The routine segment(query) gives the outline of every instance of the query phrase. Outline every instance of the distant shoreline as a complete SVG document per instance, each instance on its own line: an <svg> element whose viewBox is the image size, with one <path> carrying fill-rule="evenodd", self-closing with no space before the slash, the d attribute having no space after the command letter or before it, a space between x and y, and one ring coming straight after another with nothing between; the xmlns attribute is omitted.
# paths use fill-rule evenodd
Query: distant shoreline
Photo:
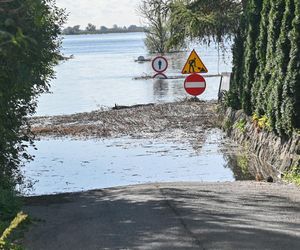
<svg viewBox="0 0 300 250"><path fill-rule="evenodd" d="M132 33L145 33L142 31L118 31L116 32L92 32L94 33L88 32L82 32L74 34L70 34L62 33L61 35L65 36L66 35L92 35L107 34L117 34Z"/></svg>

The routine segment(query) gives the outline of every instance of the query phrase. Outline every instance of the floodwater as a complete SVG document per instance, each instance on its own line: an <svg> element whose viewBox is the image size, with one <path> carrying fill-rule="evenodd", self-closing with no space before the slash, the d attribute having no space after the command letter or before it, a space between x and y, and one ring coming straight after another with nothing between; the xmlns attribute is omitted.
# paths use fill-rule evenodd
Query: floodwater
<svg viewBox="0 0 300 250"><path fill-rule="evenodd" d="M233 158L233 152L238 151L238 145L223 138L224 134L219 130L215 129L207 133L205 142L201 149L195 149L188 143L181 143L172 140L162 141L155 139L135 139L127 138L96 140L44 139L36 143L38 150L35 161L28 164L24 170L26 178L34 183L34 188L25 190L27 195L37 195L81 191L93 189L113 187L144 183L185 181L190 182L213 181L231 181L254 178L249 172L241 173Z"/></svg>
<svg viewBox="0 0 300 250"><path fill-rule="evenodd" d="M150 62L141 63L133 62L140 54L148 58L154 58L156 55L148 55L143 42L145 36L144 33L128 33L123 34L83 35L72 35L64 37L62 52L67 56L74 55L74 59L69 60L56 67L57 77L51 84L51 94L44 94L40 97L36 115L51 115L68 114L91 111L103 107L111 107L116 104L121 105L132 105L136 104L166 102L177 100L188 96L185 92L183 85L184 79L159 81L155 80L133 80L133 78L145 75L155 75ZM215 44L212 43L210 47L194 44L189 47L191 49L195 48L202 60L209 70L209 74L216 74L218 71L218 51ZM169 76L179 75L189 55L190 51L165 55L169 62L169 67L165 74ZM204 100L217 99L220 77L207 78L207 91L200 97ZM227 48L228 53L220 56L220 72L231 71L231 52L229 44Z"/></svg>
<svg viewBox="0 0 300 250"><path fill-rule="evenodd" d="M26 180L34 184L32 189L26 187L23 191L25 195L38 195L80 191L144 183L186 181L229 181L254 179L246 167L242 169L238 167L235 151L238 146L224 138L224 134L218 129L206 132L206 140L201 148L194 148L187 142L181 142L169 140L120 138L97 140L73 140L69 138L59 139L48 138L36 142L37 151L30 152L36 156L34 161L26 164L23 171ZM144 34L140 33L92 35L66 36L63 43L63 51L66 56L74 55L74 58L57 66L57 79L52 81L51 94L45 94L40 97L36 115L49 115L70 114L95 110L101 107L111 107L115 105L129 105L145 103L157 103L173 101L187 97L183 87L183 79L177 80L133 80L133 78L154 73L149 62L141 63L133 62L140 55L152 58L156 55L147 55L143 42ZM211 74L216 74L218 70L218 52L213 43L210 47L193 45ZM165 75L172 76L179 75L190 52L183 52L174 54L168 54L169 67ZM217 99L220 78L207 78L207 90L200 98L204 100ZM219 72L231 71L231 56L228 52L220 62Z"/></svg>

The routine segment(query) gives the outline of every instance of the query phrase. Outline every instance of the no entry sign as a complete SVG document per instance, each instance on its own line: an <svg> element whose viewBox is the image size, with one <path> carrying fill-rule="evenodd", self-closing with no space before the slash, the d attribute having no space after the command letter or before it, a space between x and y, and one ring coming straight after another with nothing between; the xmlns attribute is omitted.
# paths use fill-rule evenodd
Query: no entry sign
<svg viewBox="0 0 300 250"><path fill-rule="evenodd" d="M154 58L152 62L152 66L153 70L157 72L157 73L161 73L167 70L168 66L168 62L166 58L162 56L157 56L159 57Z"/></svg>
<svg viewBox="0 0 300 250"><path fill-rule="evenodd" d="M184 83L184 87L187 93L193 96L197 96L202 94L205 91L206 87L206 82L204 78L200 75L195 73L190 75L186 78L186 79Z"/></svg>

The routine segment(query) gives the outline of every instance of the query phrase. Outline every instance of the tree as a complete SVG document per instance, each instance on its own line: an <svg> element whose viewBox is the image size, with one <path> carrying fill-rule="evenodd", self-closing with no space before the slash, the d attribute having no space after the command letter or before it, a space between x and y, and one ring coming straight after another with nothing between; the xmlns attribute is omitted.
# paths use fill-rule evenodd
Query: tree
<svg viewBox="0 0 300 250"><path fill-rule="evenodd" d="M256 117L263 119L266 127L271 130L282 136L291 136L295 130L299 130L300 126L300 36L300 2L297 0L268 0L264 1L254 0L248 0L241 19L246 21L246 26L240 26L237 35L241 34L245 30L247 39L242 48L241 45L241 39L236 39L233 48L233 75L228 104L232 107L235 107L234 98L233 94L236 93L241 101L244 111L249 115L254 111ZM263 4L259 19L258 12L254 12L253 6ZM243 93L237 91L239 83L243 88ZM253 26L259 27L259 36L257 37L258 33ZM242 81L237 79L243 71ZM252 51L256 48L255 57ZM253 87L249 84L254 81ZM251 104L249 101L249 96L251 96ZM243 66L240 66L243 59ZM240 53L243 49L245 53ZM256 47L254 44L257 39Z"/></svg>
<svg viewBox="0 0 300 250"><path fill-rule="evenodd" d="M53 68L58 62L61 57L59 50L61 45L60 34L60 29L66 17L63 10L56 7L54 0L25 0L21 1L11 0L2 0L0 3L0 9L1 13L0 18L0 193L9 190L13 190L17 184L22 184L23 180L20 170L23 161L33 159L26 151L29 144L33 144L32 137L29 126L27 121L27 117L34 113L37 105L37 96L44 92L48 91L50 84L50 80L55 76Z"/></svg>
<svg viewBox="0 0 300 250"><path fill-rule="evenodd" d="M255 51L256 57L258 64L255 70L255 74L253 86L251 94L251 102L257 115L263 115L263 105L262 103L264 99L263 94L263 90L266 84L263 78L262 74L266 66L266 61L267 45L266 47L268 37L269 15L271 7L271 1L263 1L263 4L261 14L261 20L259 26L260 33L257 41Z"/></svg>
<svg viewBox="0 0 300 250"><path fill-rule="evenodd" d="M259 26L256 24L260 23L260 17L262 5L262 0L249 0L247 7L246 13L245 17L248 24L246 31L247 34L246 39L244 46L244 67L243 71L244 71L243 79L244 83L243 82L242 103L242 107L246 113L251 116L253 107L251 101L251 97L252 87L254 82L255 76L255 71L258 63L256 58L255 51L257 39L259 35Z"/></svg>
<svg viewBox="0 0 300 250"><path fill-rule="evenodd" d="M235 35L237 30L242 11L242 4L240 1L230 0L175 0L170 5L170 27L172 35L170 37L169 46L179 46L183 44L186 38L203 42L209 45L211 41L214 41L221 44L228 38Z"/></svg>
<svg viewBox="0 0 300 250"><path fill-rule="evenodd" d="M287 75L284 81L283 92L283 100L281 108L282 120L282 126L284 130L287 134L291 135L294 129L300 129L300 66L300 6L300 2L297 0L294 1L295 7L295 15L292 24L292 28L289 34L289 38L291 43L291 47L289 55L290 59L287 69Z"/></svg>
<svg viewBox="0 0 300 250"><path fill-rule="evenodd" d="M240 20L240 24L241 28L237 31L234 39L234 43L232 48L233 60L233 66L230 83L230 89L228 93L227 99L226 101L229 106L237 110L242 108L242 95L244 84L244 50L244 36L245 38L244 29L245 21L243 17Z"/></svg>
<svg viewBox="0 0 300 250"><path fill-rule="evenodd" d="M80 25L76 25L72 27L68 27L64 29L62 33L66 35L70 35L79 34L80 32Z"/></svg>
<svg viewBox="0 0 300 250"><path fill-rule="evenodd" d="M162 53L168 52L172 49L168 46L168 42L170 38L170 34L168 28L168 20L169 8L170 0L143 0L140 5L138 9L139 13L145 20L146 26L147 24L146 37L145 42L146 46L151 53Z"/></svg>
<svg viewBox="0 0 300 250"><path fill-rule="evenodd" d="M86 31L91 32L92 33L96 31L96 26L90 23L89 22L87 28L86 26Z"/></svg>
<svg viewBox="0 0 300 250"><path fill-rule="evenodd" d="M282 119L282 111L281 109L283 101L288 99L288 96L284 96L283 91L284 85L286 88L285 82L285 78L287 74L287 69L289 64L291 48L291 41L286 34L292 29L292 22L294 18L295 14L295 8L293 0L286 0L285 10L281 26L279 38L277 41L276 48L274 64L274 69L272 73L270 81L274 87L272 88L267 112L268 116L272 119L272 123L275 128L278 134L283 134L282 125L284 122ZM286 94L286 90L284 93Z"/></svg>
<svg viewBox="0 0 300 250"><path fill-rule="evenodd" d="M106 33L108 30L108 28L104 26L101 26L100 29L101 34L102 33Z"/></svg>

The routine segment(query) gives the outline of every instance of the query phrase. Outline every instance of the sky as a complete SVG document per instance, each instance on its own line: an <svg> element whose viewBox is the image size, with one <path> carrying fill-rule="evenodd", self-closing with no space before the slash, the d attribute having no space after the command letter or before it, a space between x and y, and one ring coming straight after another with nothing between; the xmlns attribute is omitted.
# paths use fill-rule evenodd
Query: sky
<svg viewBox="0 0 300 250"><path fill-rule="evenodd" d="M85 28L88 23L92 23L98 28L101 26L112 27L115 23L119 26L139 25L141 24L141 20L136 11L138 5L141 0L56 0L58 6L66 9L69 14L68 20L65 26L81 25L81 28Z"/></svg>

